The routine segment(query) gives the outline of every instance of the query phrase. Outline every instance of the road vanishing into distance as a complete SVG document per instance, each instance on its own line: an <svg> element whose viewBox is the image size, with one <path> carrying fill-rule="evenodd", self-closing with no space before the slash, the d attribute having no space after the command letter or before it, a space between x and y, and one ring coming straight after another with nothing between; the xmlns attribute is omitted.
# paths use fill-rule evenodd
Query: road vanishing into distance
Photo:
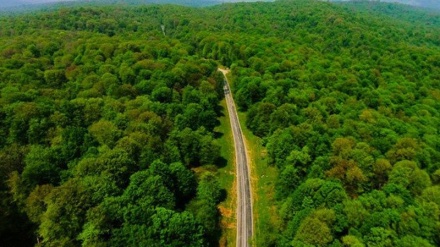
<svg viewBox="0 0 440 247"><path fill-rule="evenodd" d="M233 135L235 149L235 153L237 185L237 242L236 247L248 247L253 234L253 220L252 203L250 183L250 172L246 148L236 108L226 76L229 71L220 69L224 76L224 90L231 127Z"/></svg>

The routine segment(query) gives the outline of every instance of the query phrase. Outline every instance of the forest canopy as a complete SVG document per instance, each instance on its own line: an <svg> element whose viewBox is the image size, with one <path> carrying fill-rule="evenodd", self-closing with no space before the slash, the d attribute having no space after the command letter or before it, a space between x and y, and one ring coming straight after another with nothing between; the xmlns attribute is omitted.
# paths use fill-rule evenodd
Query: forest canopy
<svg viewBox="0 0 440 247"><path fill-rule="evenodd" d="M260 246L436 246L440 243L440 40L439 15L411 9L396 19L402 6L382 3L351 5L299 0L280 0L273 3L248 3L224 4L207 8L193 8L170 5L122 6L95 6L64 8L0 18L0 191L1 195L0 228L0 246L217 246L220 229L217 205L223 198L215 172L195 173L198 167L217 165L220 154L215 131L221 111L223 76L216 70L219 64L230 67L232 72L232 88L237 105L246 115L246 126L263 140L267 153L267 162L280 172L276 184L276 205L280 221L256 240Z"/></svg>

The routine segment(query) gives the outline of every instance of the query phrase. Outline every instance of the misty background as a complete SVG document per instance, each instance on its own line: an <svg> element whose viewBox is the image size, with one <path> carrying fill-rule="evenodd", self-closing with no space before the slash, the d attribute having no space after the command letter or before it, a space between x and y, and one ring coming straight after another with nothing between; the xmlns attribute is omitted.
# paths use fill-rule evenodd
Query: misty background
<svg viewBox="0 0 440 247"><path fill-rule="evenodd" d="M120 0L0 0L0 10L20 10L21 8L32 7L36 7L41 5L46 6L55 3L72 4L81 2L88 3L86 2L101 3L126 3L131 4L154 3L158 4L162 3L167 4L167 3L187 5L190 6L206 6L224 3L235 2L255 2L259 0L126 0L128 1ZM370 0L376 2L380 2L397 3L409 5L419 7L431 9L435 9L440 10L440 0ZM329 0L335 2L346 2L351 0ZM369 1L367 0L354 0L357 1ZM264 0L267 1L274 1L272 0ZM326 1L328 0L321 0Z"/></svg>
<svg viewBox="0 0 440 247"><path fill-rule="evenodd" d="M143 0L139 0L135 1L131 0L127 1L119 0L110 1L112 0L90 0L92 1L84 0L0 0L0 8L13 7L29 5L34 5L45 4L56 3L89 2L95 2L97 3L102 2L104 3L109 2L122 3L126 2L131 3L135 2L142 3L178 3L187 4L187 2L190 6L192 2L195 5L200 5L200 3L205 4L217 4L225 2L254 2L258 0Z"/></svg>
<svg viewBox="0 0 440 247"><path fill-rule="evenodd" d="M413 6L417 7L430 8L440 9L440 0L369 0L372 2L378 2L397 3L404 4ZM351 0L332 0L330 1L337 2L347 2Z"/></svg>

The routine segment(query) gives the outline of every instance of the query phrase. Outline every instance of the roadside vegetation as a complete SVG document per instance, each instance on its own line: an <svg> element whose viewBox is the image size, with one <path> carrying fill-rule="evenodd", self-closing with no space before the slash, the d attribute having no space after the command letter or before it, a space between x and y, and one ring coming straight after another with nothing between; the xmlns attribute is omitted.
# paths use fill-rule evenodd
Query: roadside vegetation
<svg viewBox="0 0 440 247"><path fill-rule="evenodd" d="M222 108L222 116L219 118L220 124L215 130L219 138L217 139L217 143L221 148L221 164L218 170L217 179L218 177L219 184L225 197L223 201L219 205L219 211L221 215L220 225L222 229L222 235L220 239L219 246L236 246L236 235L237 231L236 218L237 196L236 179L235 172L236 174L235 161L235 152L229 117L225 100L221 100L220 105Z"/></svg>

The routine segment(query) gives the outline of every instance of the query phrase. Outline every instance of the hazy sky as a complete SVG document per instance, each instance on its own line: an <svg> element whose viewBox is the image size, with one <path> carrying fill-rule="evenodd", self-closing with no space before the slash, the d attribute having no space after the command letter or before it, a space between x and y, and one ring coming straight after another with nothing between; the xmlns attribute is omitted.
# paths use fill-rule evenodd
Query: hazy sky
<svg viewBox="0 0 440 247"><path fill-rule="evenodd" d="M58 2L63 0L0 0L0 7L4 5L14 5L26 3L27 4L38 4L43 3Z"/></svg>
<svg viewBox="0 0 440 247"><path fill-rule="evenodd" d="M55 2L70 1L77 1L75 0L0 0L0 5L1 7L2 3L13 3L11 2L20 3L28 3L32 4L47 3ZM223 0L225 2L229 2L246 1L258 1L256 0ZM217 0L218 1L223 1L221 0ZM212 1L216 1L216 0L212 0ZM196 0L195 0L193 1L198 1Z"/></svg>
<svg viewBox="0 0 440 247"><path fill-rule="evenodd" d="M65 0L21 0L21 1L29 3L45 3L56 2L67 1ZM69 0L71 1L73 0Z"/></svg>
<svg viewBox="0 0 440 247"><path fill-rule="evenodd" d="M432 7L440 8L440 0L380 0L383 2L396 2L408 4L417 6ZM36 4L45 3L58 2L67 1L65 0L0 0L0 8L2 7L18 5L25 4ZM256 0L210 0L214 2L216 1L221 2L228 2L249 1L258 1ZM348 1L346 0L331 0L334 1ZM75 0L67 0L70 1L77 1ZM193 0L196 1L198 0Z"/></svg>
<svg viewBox="0 0 440 247"><path fill-rule="evenodd" d="M415 6L428 7L433 7L440 8L440 0L379 0L382 2L401 3ZM332 0L335 1L350 1L348 0Z"/></svg>
<svg viewBox="0 0 440 247"><path fill-rule="evenodd" d="M19 2L34 3L47 3L54 2L67 1L65 0L19 0ZM244 1L258 1L256 0L225 0L225 2L229 2ZM5 0L0 0L0 5L1 3ZM70 1L76 1L74 0L67 0ZM214 0L213 0L211 1L216 1ZM220 0L219 0L217 1L222 1Z"/></svg>

